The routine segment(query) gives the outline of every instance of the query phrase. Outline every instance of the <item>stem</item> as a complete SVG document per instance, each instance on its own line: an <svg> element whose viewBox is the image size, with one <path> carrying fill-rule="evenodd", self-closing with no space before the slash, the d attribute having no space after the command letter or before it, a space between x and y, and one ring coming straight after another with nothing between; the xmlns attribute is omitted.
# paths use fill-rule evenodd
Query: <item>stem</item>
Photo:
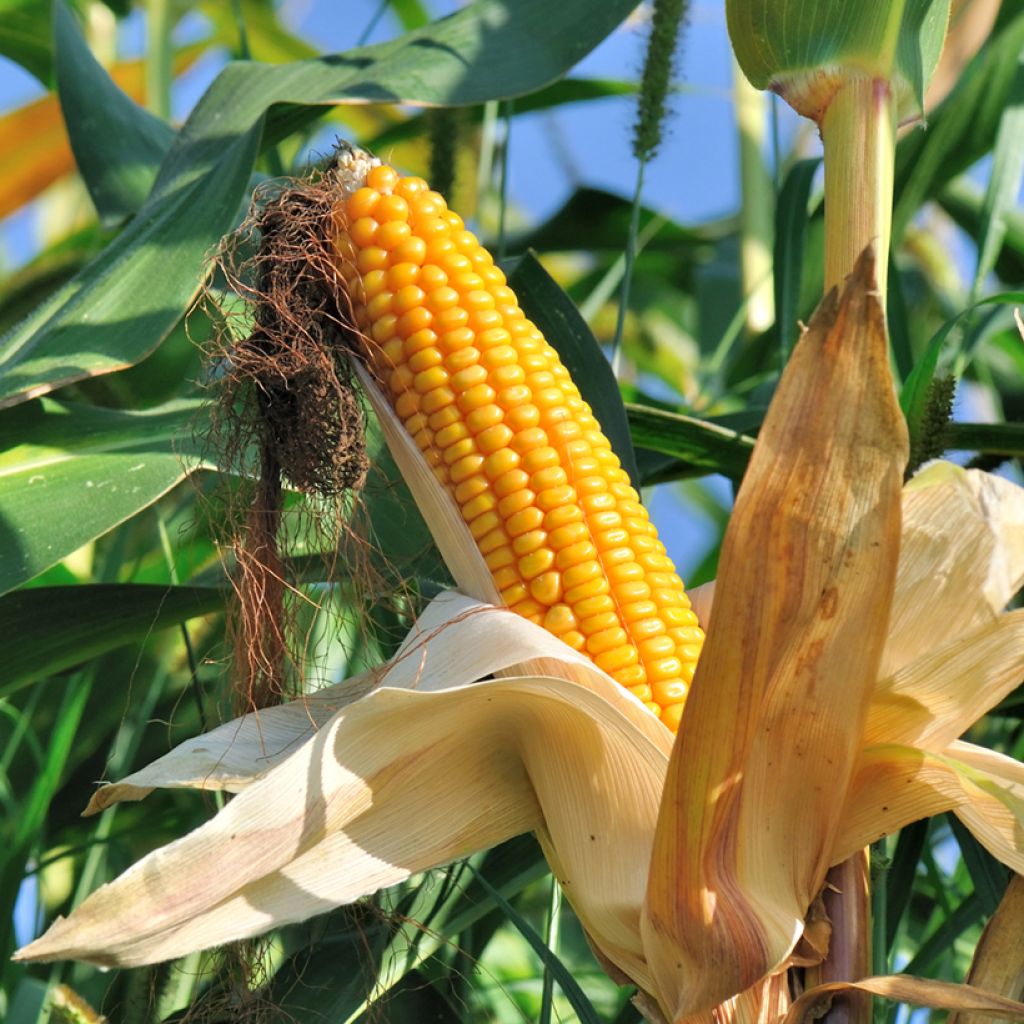
<svg viewBox="0 0 1024 1024"><path fill-rule="evenodd" d="M751 85L734 59L733 64L733 93L739 139L741 186L740 231L740 263L743 294L746 299L745 327L748 337L761 333L775 321L774 288L772 276L772 240L774 232L773 216L775 205L775 190L764 164L762 154L765 137L766 95Z"/></svg>
<svg viewBox="0 0 1024 1024"><path fill-rule="evenodd" d="M829 871L823 898L832 929L828 956L821 964L807 971L808 987L829 982L861 980L872 973L870 917L869 855L866 849L855 854ZM827 1024L872 1024L872 1001L870 995L850 992L835 1000L826 1017Z"/></svg>
<svg viewBox="0 0 1024 1024"><path fill-rule="evenodd" d="M497 253L499 263L506 258L506 226L509 155L512 118L514 110L514 100L510 99L505 101L503 105L504 121L504 133L500 159L499 211Z"/></svg>
<svg viewBox="0 0 1024 1024"><path fill-rule="evenodd" d="M545 943L552 953L556 952L559 939L559 927L562 892L556 879L553 875L550 880L551 888L545 937ZM553 1006L554 984L554 978L547 964L544 964L541 1005L538 1020L541 1024L550 1024Z"/></svg>
<svg viewBox="0 0 1024 1024"><path fill-rule="evenodd" d="M499 101L489 100L484 104L484 108L480 139L480 148L477 179L477 200L476 219L481 222L485 210L487 198L492 187L494 160L495 156L499 107Z"/></svg>
<svg viewBox="0 0 1024 1024"><path fill-rule="evenodd" d="M238 40L237 59L246 60L250 60L251 56L244 16L241 7L241 0L232 0L232 9L238 33Z"/></svg>
<svg viewBox="0 0 1024 1024"><path fill-rule="evenodd" d="M871 964L871 973L877 976L887 975L889 971L889 952L887 939L888 929L888 894L887 875L892 863L888 853L888 841L884 838L872 845L869 852L870 868L871 936L869 941ZM884 1024L888 1016L888 1010L883 1001L873 1001L873 1018L876 1024Z"/></svg>
<svg viewBox="0 0 1024 1024"><path fill-rule="evenodd" d="M631 218L625 253L625 260L616 329L611 352L611 363L614 375L618 377L621 366L621 349L626 318L628 311L634 263L637 252L637 241L639 229L639 218L642 200L645 160L640 158L631 212Z"/></svg>
<svg viewBox="0 0 1024 1024"><path fill-rule="evenodd" d="M825 291L841 284L852 270L860 253L872 242L877 246L877 284L884 306L891 232L896 120L892 94L888 81L860 77L852 79L835 95L822 121L825 162Z"/></svg>
<svg viewBox="0 0 1024 1024"><path fill-rule="evenodd" d="M356 46L360 47L367 44L371 35L382 17L388 8L388 0L381 0L376 10L367 24L357 41Z"/></svg>
<svg viewBox="0 0 1024 1024"><path fill-rule="evenodd" d="M147 56L145 69L146 83L146 101L148 109L157 116L165 120L169 119L171 110L172 54L171 38L174 20L171 0L149 0L147 27Z"/></svg>

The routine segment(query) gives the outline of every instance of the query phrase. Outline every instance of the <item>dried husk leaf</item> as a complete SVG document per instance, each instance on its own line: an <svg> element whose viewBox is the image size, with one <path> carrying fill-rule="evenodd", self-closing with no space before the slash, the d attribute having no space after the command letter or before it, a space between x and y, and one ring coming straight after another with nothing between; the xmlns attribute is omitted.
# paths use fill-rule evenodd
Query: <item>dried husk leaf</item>
<svg viewBox="0 0 1024 1024"><path fill-rule="evenodd" d="M967 981L972 986L1019 1001L1024 995L1024 944L1021 937L1024 933L1024 877L1018 874L1012 877L998 908L988 922L977 945ZM967 1010L950 1015L949 1024L982 1024L987 1018Z"/></svg>
<svg viewBox="0 0 1024 1024"><path fill-rule="evenodd" d="M971 986L914 977L906 975L865 978L859 981L831 983L819 986L807 992L794 1002L779 1024L801 1024L819 1019L827 1013L834 998L850 992L864 992L905 1003L937 1009L969 1010L986 1018L999 1017L1014 1019L1024 1019L1024 1005L995 993L980 990Z"/></svg>
<svg viewBox="0 0 1024 1024"><path fill-rule="evenodd" d="M973 834L998 859L1020 873L1024 868L1024 766L1012 758L957 740L939 752L928 752L912 747L878 746L865 749L859 758L857 772L843 808L842 825L835 844L834 857L838 861L871 842L918 819L953 810Z"/></svg>
<svg viewBox="0 0 1024 1024"><path fill-rule="evenodd" d="M572 674L609 703L668 758L673 737L656 718L583 655L572 650L543 629L504 608L483 604L456 592L444 592L428 605L392 660L380 668L281 705L255 711L183 743L149 765L118 782L103 786L95 793L85 813L93 814L119 801L144 799L154 788L189 788L238 792L259 779L308 740L339 711L376 688L450 690L469 685L489 675L512 670L521 677L520 663L562 664L558 679Z"/></svg>
<svg viewBox="0 0 1024 1024"><path fill-rule="evenodd" d="M702 1012L753 986L784 963L800 933L805 912L824 881L856 755L886 633L899 547L901 474L908 443L889 374L884 315L874 285L874 258L865 253L840 297L834 292L826 297L796 349L771 405L726 534L708 638L671 762L652 858L644 941L663 1007L672 1019Z"/></svg>
<svg viewBox="0 0 1024 1024"><path fill-rule="evenodd" d="M946 462L935 462L912 479L903 489L901 545L889 632L880 669L879 689L891 685L898 671L954 639L995 620L1024 583L1024 489L1006 479ZM691 590L691 602L705 628L710 619L715 582Z"/></svg>
<svg viewBox="0 0 1024 1024"><path fill-rule="evenodd" d="M965 470L947 462L938 462L916 476L904 487L901 555L889 634L880 674L883 679L919 657L993 619L1000 613L1024 582L1024 490L1005 479L981 472Z"/></svg>
<svg viewBox="0 0 1024 1024"><path fill-rule="evenodd" d="M969 798L953 810L978 840L995 857L1018 873L1024 873L1024 764L1010 757L964 741L955 741L946 748L944 755L960 774Z"/></svg>
<svg viewBox="0 0 1024 1024"><path fill-rule="evenodd" d="M454 500L444 487L439 484L426 461L366 368L357 360L353 360L353 367L380 423L388 447L403 478L411 493L454 580L463 593L485 603L500 605L501 599L490 572Z"/></svg>
<svg viewBox="0 0 1024 1024"><path fill-rule="evenodd" d="M835 841L834 858L838 862L866 845L919 819L943 813L968 799L954 770L946 763L935 756L913 747L886 745L867 748L858 759L857 770L845 801L841 826Z"/></svg>
<svg viewBox="0 0 1024 1024"><path fill-rule="evenodd" d="M220 760L242 745L259 777L208 824L146 858L19 954L24 959L74 958L127 966L162 960L306 918L527 830L534 830L591 939L615 966L641 985L651 984L640 944L639 923L647 864L672 736L641 705L589 662L590 687L561 679L532 677L467 684L481 670L517 656L564 657L568 664L579 657L542 629L511 613L451 595L431 605L438 629L420 629L394 663L395 681L413 686L430 678L433 689L421 692L384 685L344 708L288 756L261 746L259 728L291 747L316 725L282 709L265 709L186 745L131 778L107 802L158 785L211 785ZM463 683L454 689L439 689L437 665L451 664ZM235 777L244 758L238 755L232 770Z"/></svg>
<svg viewBox="0 0 1024 1024"><path fill-rule="evenodd" d="M430 694L381 688L339 714L299 750L234 799L209 824L149 855L18 954L22 960L81 959L101 964L130 966L159 961L255 934L323 912L408 878L413 874L534 829L590 937L612 961L641 984L648 980L639 941L639 920L644 875L634 867L648 858L666 759L599 696L571 682L528 677Z"/></svg>
<svg viewBox="0 0 1024 1024"><path fill-rule="evenodd" d="M675 1020L672 1024L777 1024L787 1012L792 1001L789 989L789 980L784 970L765 979L751 988L732 997L713 1010Z"/></svg>
<svg viewBox="0 0 1024 1024"><path fill-rule="evenodd" d="M259 782L246 789L207 824L143 859L118 879L94 892L68 919L59 919L44 936L17 954L23 959L77 958L105 965L131 966L163 960L259 933L277 925L306 918L404 879L415 872L534 827L541 817L531 787L508 744L481 720L475 702L395 690L380 690L350 707ZM462 730L471 729L481 742L467 744ZM396 758L394 742L405 752Z"/></svg>
<svg viewBox="0 0 1024 1024"><path fill-rule="evenodd" d="M938 750L956 738L1019 685L1024 675L1024 610L1004 614L915 659L887 679L880 680L873 696L864 736L864 744L897 743Z"/></svg>

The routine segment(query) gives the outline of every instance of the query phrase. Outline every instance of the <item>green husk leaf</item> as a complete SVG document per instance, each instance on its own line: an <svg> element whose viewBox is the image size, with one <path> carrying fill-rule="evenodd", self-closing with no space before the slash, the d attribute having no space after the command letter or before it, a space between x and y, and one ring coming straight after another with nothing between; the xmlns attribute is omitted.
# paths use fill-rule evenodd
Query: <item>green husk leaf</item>
<svg viewBox="0 0 1024 1024"><path fill-rule="evenodd" d="M759 88L777 90L799 113L820 121L833 95L849 77L865 76L893 81L906 115L922 113L924 91L940 55L949 18L949 0L845 0L841 2L808 4L800 0L727 0L728 26L738 61L750 81Z"/></svg>

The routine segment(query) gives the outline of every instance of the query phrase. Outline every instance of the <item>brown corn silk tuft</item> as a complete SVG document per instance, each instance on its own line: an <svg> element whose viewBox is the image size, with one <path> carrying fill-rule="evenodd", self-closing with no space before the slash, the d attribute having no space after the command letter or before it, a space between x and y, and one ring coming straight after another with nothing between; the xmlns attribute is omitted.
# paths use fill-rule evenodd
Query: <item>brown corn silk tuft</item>
<svg viewBox="0 0 1024 1024"><path fill-rule="evenodd" d="M249 482L217 518L227 520L227 542L235 563L232 579L238 602L232 626L236 689L244 706L255 709L279 702L301 675L302 638L294 637L288 596L298 597L281 545L290 527L309 535L310 549L334 552L344 545L346 560L357 562L352 576L368 582L365 554L350 526L351 504L345 509L345 496L362 487L367 471L363 415L344 346L337 344L344 328L337 308L334 260L328 246L332 194L320 178L258 192L245 224L224 245L218 260L219 270L249 311L246 335L237 337L231 317L226 317L209 353L215 398L208 444L218 462ZM285 487L309 497L302 523L283 514ZM334 558L326 555L328 578L332 575Z"/></svg>
<svg viewBox="0 0 1024 1024"><path fill-rule="evenodd" d="M397 416L460 511L506 605L585 653L675 731L704 637L678 575L626 474L556 352L524 315L501 270L442 197L418 177L405 177L359 150L342 147L332 172L338 187L333 233L338 269L362 353Z"/></svg>

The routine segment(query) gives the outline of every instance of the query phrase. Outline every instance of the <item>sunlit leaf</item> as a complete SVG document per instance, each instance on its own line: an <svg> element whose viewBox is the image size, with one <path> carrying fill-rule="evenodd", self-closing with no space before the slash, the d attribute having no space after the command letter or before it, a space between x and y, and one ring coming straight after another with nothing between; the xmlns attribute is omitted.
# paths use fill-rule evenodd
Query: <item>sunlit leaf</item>
<svg viewBox="0 0 1024 1024"><path fill-rule="evenodd" d="M751 82L759 88L775 88L804 115L819 120L831 97L831 87L821 88L831 77L840 80L847 74L866 74L885 79L892 78L904 95L907 106L921 112L925 87L941 53L949 12L949 0L904 0L898 4L885 0L846 0L842 3L806 4L799 0L727 0L727 11L730 34L738 61Z"/></svg>
<svg viewBox="0 0 1024 1024"><path fill-rule="evenodd" d="M4 217L36 197L52 183L75 169L75 159L68 139L57 95L49 93L0 116L0 149L6 156L4 173L0 180L0 217ZM144 94L144 63L141 59L117 62L109 70L109 76L124 94L140 102ZM90 121L110 115L95 97L85 96L78 101L81 108L74 114ZM181 71L194 60L201 48L193 46L180 51L176 58L176 68ZM103 145L120 149L123 144L116 132L122 125L107 125L112 134L103 136ZM95 137L90 144L97 145ZM167 138L172 134L168 127Z"/></svg>
<svg viewBox="0 0 1024 1024"><path fill-rule="evenodd" d="M553 6L545 0L478 0L455 13L391 41L335 55L275 66L250 63L232 64L225 68L197 104L182 129L157 180L156 190L160 195L207 171L218 159L227 142L251 129L267 112L267 141L273 141L319 117L318 106L342 102L359 102L467 105L531 92L552 82L585 56L620 23L633 8L633 0L610 0L595 8L584 0L572 0Z"/></svg>
<svg viewBox="0 0 1024 1024"><path fill-rule="evenodd" d="M40 395L64 384L130 366L155 348L177 322L202 285L205 258L234 221L248 183L260 133L258 126L220 151L218 162L209 174L177 190L149 200L119 237L88 265L0 339L0 408Z"/></svg>
<svg viewBox="0 0 1024 1024"><path fill-rule="evenodd" d="M155 501L184 477L189 467L183 456L189 451L190 427L196 416L196 405L182 403L144 414L62 404L45 400L0 414L0 538L5 554L0 567L0 594L28 580Z"/></svg>

